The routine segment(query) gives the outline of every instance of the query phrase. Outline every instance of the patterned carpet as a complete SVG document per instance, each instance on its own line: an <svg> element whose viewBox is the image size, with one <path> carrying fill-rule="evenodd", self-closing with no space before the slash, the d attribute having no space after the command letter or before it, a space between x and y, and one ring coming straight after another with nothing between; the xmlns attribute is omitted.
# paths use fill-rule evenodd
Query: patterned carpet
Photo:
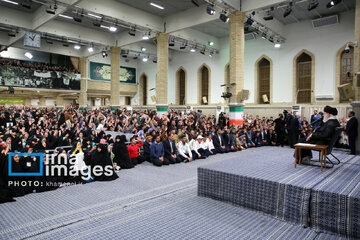
<svg viewBox="0 0 360 240"><path fill-rule="evenodd" d="M235 158L219 163L211 164L198 169L198 194L218 200L230 202L248 208L269 214L279 219L306 227L309 226L308 216L310 211L310 225L317 231L329 231L347 237L360 238L360 173L359 156L352 156L340 151L336 154L343 163L331 169L326 169L322 172L316 167L301 165L294 168L294 159L289 157L289 151L277 150L276 157L270 155L269 151L262 151L249 158ZM266 162L262 159L270 159Z"/></svg>
<svg viewBox="0 0 360 240"><path fill-rule="evenodd" d="M96 182L88 184L67 187L49 192L30 194L20 198L15 202L0 205L0 239L112 239L116 238L127 239L310 239L341 239L336 236L317 233L310 228L302 228L254 211L222 202L197 196L197 168L210 164L218 164L223 165L231 159L238 159L235 165L241 165L248 159L264 163L264 168L270 162L276 163L279 156L292 155L292 150L287 148L264 148L252 149L241 152L215 156L205 160L199 160L192 163L171 165L158 168L146 163L129 170L121 170L118 174L120 179L110 182ZM275 149L278 156L269 158L273 153Z"/></svg>

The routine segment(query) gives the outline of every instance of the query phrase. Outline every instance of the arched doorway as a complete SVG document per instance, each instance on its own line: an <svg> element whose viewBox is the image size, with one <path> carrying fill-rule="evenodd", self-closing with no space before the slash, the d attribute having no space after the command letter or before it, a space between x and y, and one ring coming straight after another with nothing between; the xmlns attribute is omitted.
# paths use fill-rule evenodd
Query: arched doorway
<svg viewBox="0 0 360 240"><path fill-rule="evenodd" d="M198 73L198 90L199 88L198 95L199 96L198 103L201 105L207 105L210 101L210 68L205 64L204 64L199 68Z"/></svg>
<svg viewBox="0 0 360 240"><path fill-rule="evenodd" d="M295 92L294 99L296 103L310 104L313 100L314 77L314 70L315 64L314 59L314 55L307 51L305 49L295 56L294 60L295 88Z"/></svg>
<svg viewBox="0 0 360 240"><path fill-rule="evenodd" d="M272 77L272 60L268 57L264 55L263 55L256 61L255 70L256 68L255 77L255 102L260 104L271 103L271 99Z"/></svg>
<svg viewBox="0 0 360 240"><path fill-rule="evenodd" d="M176 87L176 104L181 105L186 105L186 89L187 75L186 70L182 67L180 67L176 73L176 82L177 80Z"/></svg>
<svg viewBox="0 0 360 240"><path fill-rule="evenodd" d="M353 45L349 44L349 51L345 51L345 47L348 45L344 45L341 49L338 50L336 60L336 65L337 63L336 70L336 95L339 103L349 103L349 99L341 99L337 89L338 86L341 85L345 84L350 83L353 81L354 73L354 49Z"/></svg>
<svg viewBox="0 0 360 240"><path fill-rule="evenodd" d="M144 73L143 73L140 78L140 87L139 91L140 95L140 105L145 106L147 105L147 75Z"/></svg>

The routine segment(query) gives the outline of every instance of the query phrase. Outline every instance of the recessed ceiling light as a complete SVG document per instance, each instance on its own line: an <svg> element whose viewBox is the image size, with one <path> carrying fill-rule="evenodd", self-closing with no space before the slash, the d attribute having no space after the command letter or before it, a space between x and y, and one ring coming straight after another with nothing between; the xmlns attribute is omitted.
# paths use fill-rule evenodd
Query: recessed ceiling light
<svg viewBox="0 0 360 240"><path fill-rule="evenodd" d="M151 2L150 5L163 10L165 8L157 4Z"/></svg>

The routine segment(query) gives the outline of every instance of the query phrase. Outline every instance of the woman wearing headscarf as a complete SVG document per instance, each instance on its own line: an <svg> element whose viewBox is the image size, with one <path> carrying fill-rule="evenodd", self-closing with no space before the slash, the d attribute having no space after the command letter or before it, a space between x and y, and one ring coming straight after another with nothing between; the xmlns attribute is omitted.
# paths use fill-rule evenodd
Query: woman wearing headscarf
<svg viewBox="0 0 360 240"><path fill-rule="evenodd" d="M130 159L128 151L126 145L126 136L124 135L120 135L116 136L115 142L113 146L113 150L112 150L115 156L114 158L114 162L123 169L129 169L134 167L134 166Z"/></svg>
<svg viewBox="0 0 360 240"><path fill-rule="evenodd" d="M94 173L95 177L94 175L96 181L111 181L117 179L118 177L114 170L112 162L108 151L106 145L102 144L99 144L95 152L92 156L91 166L92 168L90 169L94 169L95 166L97 166L96 168L100 168L98 166L101 166L103 170L102 172L97 171L97 174Z"/></svg>

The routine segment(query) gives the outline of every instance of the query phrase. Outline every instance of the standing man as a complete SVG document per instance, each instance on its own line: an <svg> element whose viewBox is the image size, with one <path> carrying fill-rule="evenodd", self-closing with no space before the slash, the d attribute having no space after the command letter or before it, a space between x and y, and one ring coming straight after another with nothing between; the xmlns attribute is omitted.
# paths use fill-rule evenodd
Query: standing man
<svg viewBox="0 0 360 240"><path fill-rule="evenodd" d="M348 136L349 140L349 144L351 152L350 154L355 155L356 153L356 151L355 146L356 148L355 142L357 137L358 131L358 121L356 117L355 118L355 113L354 111L350 111L348 114L349 119L348 120L346 127L346 133Z"/></svg>

